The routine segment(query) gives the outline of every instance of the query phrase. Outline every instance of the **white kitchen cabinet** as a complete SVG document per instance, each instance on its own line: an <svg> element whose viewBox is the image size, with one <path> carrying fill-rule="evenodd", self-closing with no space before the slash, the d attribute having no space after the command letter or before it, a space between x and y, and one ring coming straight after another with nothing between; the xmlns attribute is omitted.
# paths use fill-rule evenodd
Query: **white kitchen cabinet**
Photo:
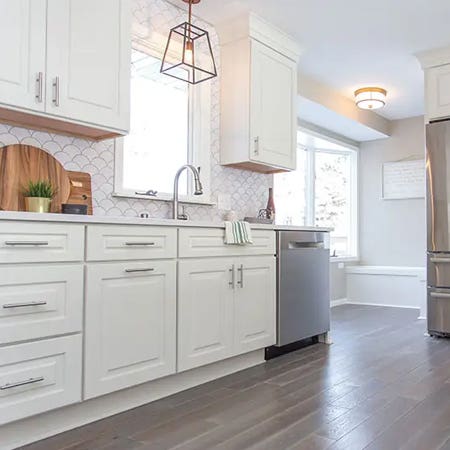
<svg viewBox="0 0 450 450"><path fill-rule="evenodd" d="M178 281L178 370L182 371L232 357L233 348L234 278L233 267L233 259L227 258L218 258L216 259L200 259L184 260L179 262Z"/></svg>
<svg viewBox="0 0 450 450"><path fill-rule="evenodd" d="M266 347L275 343L275 258L271 256L259 256L255 257L198 259L179 261L178 334L178 370L182 371Z"/></svg>
<svg viewBox="0 0 450 450"><path fill-rule="evenodd" d="M88 264L87 268L86 285L85 359L85 398L91 398L175 373L176 369L176 261L159 261Z"/></svg>
<svg viewBox="0 0 450 450"><path fill-rule="evenodd" d="M228 245L224 243L224 229L216 228L194 228L187 227L179 229L179 238L178 249L180 258L218 257L266 255L274 255L276 251L275 246L275 234L273 230L261 229L252 229L252 236L253 244L244 246L234 245Z"/></svg>
<svg viewBox="0 0 450 450"><path fill-rule="evenodd" d="M0 68L0 120L28 127L78 135L98 140L125 134L129 131L129 105L131 42L131 23L130 0L0 0L0 54L3 64Z"/></svg>
<svg viewBox="0 0 450 450"><path fill-rule="evenodd" d="M21 265L1 266L0 271L0 345L10 343L59 335L82 331L83 307L83 264L65 264L49 265L35 264L33 265Z"/></svg>
<svg viewBox="0 0 450 450"><path fill-rule="evenodd" d="M426 106L428 120L442 119L450 117L450 63L442 66L430 68L426 70Z"/></svg>
<svg viewBox="0 0 450 450"><path fill-rule="evenodd" d="M243 258L235 263L237 274L235 296L235 340L234 345L236 354L244 353L275 344L275 328L276 308L275 301L276 297L275 286L275 258L262 256Z"/></svg>
<svg viewBox="0 0 450 450"><path fill-rule="evenodd" d="M296 169L296 137L297 133L296 112L297 80L297 63L282 55L273 49L253 40L251 46L250 128L250 159L255 162L277 168Z"/></svg>
<svg viewBox="0 0 450 450"><path fill-rule="evenodd" d="M78 261L82 261L84 257L84 226L76 224L38 223L30 223L19 221L0 221L0 264L23 263L60 262Z"/></svg>
<svg viewBox="0 0 450 450"><path fill-rule="evenodd" d="M79 333L78 335L59 337L54 339L42 340L4 347L0 347L0 425L16 420L81 401L82 379L81 363L82 337Z"/></svg>
<svg viewBox="0 0 450 450"><path fill-rule="evenodd" d="M129 2L121 0L48 0L47 51L47 112L79 121L86 122L120 130L127 130L129 126L129 104L128 87L130 76L131 47L130 36Z"/></svg>
<svg viewBox="0 0 450 450"><path fill-rule="evenodd" d="M45 105L44 93L41 89L41 84L45 70L46 20L46 0L0 0L0 59L2 63L0 67L0 101L5 104L21 108L40 111L44 110Z"/></svg>
<svg viewBox="0 0 450 450"><path fill-rule="evenodd" d="M297 94L297 64L299 53L297 46L288 36L252 14L244 23L228 23L219 25L218 30L221 43L222 98L221 107L222 126L221 133L221 164L266 173L270 173L296 169L296 144L297 122L296 102Z"/></svg>

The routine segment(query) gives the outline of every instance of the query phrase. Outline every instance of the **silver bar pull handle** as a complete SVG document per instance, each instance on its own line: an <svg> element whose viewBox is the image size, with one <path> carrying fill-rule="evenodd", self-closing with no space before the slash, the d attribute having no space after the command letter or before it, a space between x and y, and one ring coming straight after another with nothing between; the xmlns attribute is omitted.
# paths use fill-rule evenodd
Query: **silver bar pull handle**
<svg viewBox="0 0 450 450"><path fill-rule="evenodd" d="M36 94L35 96L36 100L38 103L42 103L43 99L43 73L39 71L36 77Z"/></svg>
<svg viewBox="0 0 450 450"><path fill-rule="evenodd" d="M140 269L125 269L125 272L128 273L140 273L151 272L155 270L154 268L144 268Z"/></svg>
<svg viewBox="0 0 450 450"><path fill-rule="evenodd" d="M54 106L59 107L60 105L60 81L59 76L56 76L53 82L53 86L52 84L54 91L53 102Z"/></svg>
<svg viewBox="0 0 450 450"><path fill-rule="evenodd" d="M2 305L3 309L10 309L19 308L32 307L48 305L46 301L34 301L32 302L15 303L7 304Z"/></svg>
<svg viewBox="0 0 450 450"><path fill-rule="evenodd" d="M241 287L239 288L244 288L244 267L242 263L238 269L237 269L240 274L240 278L237 282L237 284Z"/></svg>
<svg viewBox="0 0 450 450"><path fill-rule="evenodd" d="M154 246L155 244L155 242L125 242L125 245L128 246Z"/></svg>
<svg viewBox="0 0 450 450"><path fill-rule="evenodd" d="M230 287L233 289L235 289L235 265L233 264L229 271L231 275L231 280L229 282Z"/></svg>
<svg viewBox="0 0 450 450"><path fill-rule="evenodd" d="M446 293L432 292L431 294L430 292L430 297L435 298L441 298L450 299L450 293Z"/></svg>
<svg viewBox="0 0 450 450"><path fill-rule="evenodd" d="M435 257L431 257L433 258L430 258L430 262L435 263L446 263L450 264L450 258Z"/></svg>
<svg viewBox="0 0 450 450"><path fill-rule="evenodd" d="M50 242L46 241L5 241L5 245L10 246L48 246Z"/></svg>
<svg viewBox="0 0 450 450"><path fill-rule="evenodd" d="M40 376L40 377L31 378L27 380L17 382L13 383L8 383L4 385L0 386L0 390L6 390L15 388L40 382L44 381L44 377Z"/></svg>
<svg viewBox="0 0 450 450"><path fill-rule="evenodd" d="M259 155L260 145L260 140L259 136L258 136L254 138L254 153L255 155Z"/></svg>

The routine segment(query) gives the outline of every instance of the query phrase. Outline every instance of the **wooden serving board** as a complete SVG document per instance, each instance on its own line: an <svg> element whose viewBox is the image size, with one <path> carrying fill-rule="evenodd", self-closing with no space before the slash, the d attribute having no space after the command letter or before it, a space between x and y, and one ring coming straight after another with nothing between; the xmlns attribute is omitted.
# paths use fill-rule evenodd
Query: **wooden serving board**
<svg viewBox="0 0 450 450"><path fill-rule="evenodd" d="M16 144L0 148L0 210L21 211L25 210L25 206L23 192L27 186L29 181L48 180L58 190L51 204L51 212L61 212L61 203L67 203L71 188L69 176L64 168L54 157L44 150L28 145Z"/></svg>
<svg viewBox="0 0 450 450"><path fill-rule="evenodd" d="M82 172L68 171L67 173L69 177L71 188L69 197L66 203L79 204L86 204L88 207L88 216L93 214L92 198L91 179L91 175L87 173Z"/></svg>

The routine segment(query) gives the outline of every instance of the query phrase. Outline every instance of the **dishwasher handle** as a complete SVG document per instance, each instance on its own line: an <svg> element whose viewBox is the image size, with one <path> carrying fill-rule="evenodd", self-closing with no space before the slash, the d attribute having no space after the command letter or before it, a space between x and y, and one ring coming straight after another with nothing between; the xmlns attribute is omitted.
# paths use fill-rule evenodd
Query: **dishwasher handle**
<svg viewBox="0 0 450 450"><path fill-rule="evenodd" d="M304 248L313 249L322 249L326 248L324 242L308 242L290 241L288 244L288 249L306 249Z"/></svg>

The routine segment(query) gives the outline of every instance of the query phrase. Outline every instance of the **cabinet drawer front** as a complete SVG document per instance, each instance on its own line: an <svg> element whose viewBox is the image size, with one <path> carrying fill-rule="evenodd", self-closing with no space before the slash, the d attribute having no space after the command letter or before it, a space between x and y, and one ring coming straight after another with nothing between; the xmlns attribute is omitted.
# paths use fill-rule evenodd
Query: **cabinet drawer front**
<svg viewBox="0 0 450 450"><path fill-rule="evenodd" d="M0 348L0 425L76 402L81 401L81 352L82 342L81 335L76 335L54 339L16 345Z"/></svg>
<svg viewBox="0 0 450 450"><path fill-rule="evenodd" d="M177 229L173 228L142 226L89 226L87 233L87 261L94 261L125 260L150 259L161 259L176 258Z"/></svg>
<svg viewBox="0 0 450 450"><path fill-rule="evenodd" d="M86 326L85 331L85 398L91 398L175 373L176 369L176 261L134 261L123 263L99 263L89 264L87 270Z"/></svg>
<svg viewBox="0 0 450 450"><path fill-rule="evenodd" d="M0 279L0 344L3 344L46 337L80 331L82 327L83 297L83 266L79 264L62 264L57 266L38 265L34 266L5 266L0 269L2 275Z"/></svg>
<svg viewBox="0 0 450 450"><path fill-rule="evenodd" d="M40 223L30 223L7 221L0 221L0 263L54 262L75 261L79 261L83 260L84 254L84 225L67 225Z"/></svg>
<svg viewBox="0 0 450 450"><path fill-rule="evenodd" d="M253 245L239 246L241 245L226 245L224 242L224 229L183 228L179 232L179 258L194 257L231 256L260 255L275 255L275 232L271 230L263 230L253 229L252 232Z"/></svg>

